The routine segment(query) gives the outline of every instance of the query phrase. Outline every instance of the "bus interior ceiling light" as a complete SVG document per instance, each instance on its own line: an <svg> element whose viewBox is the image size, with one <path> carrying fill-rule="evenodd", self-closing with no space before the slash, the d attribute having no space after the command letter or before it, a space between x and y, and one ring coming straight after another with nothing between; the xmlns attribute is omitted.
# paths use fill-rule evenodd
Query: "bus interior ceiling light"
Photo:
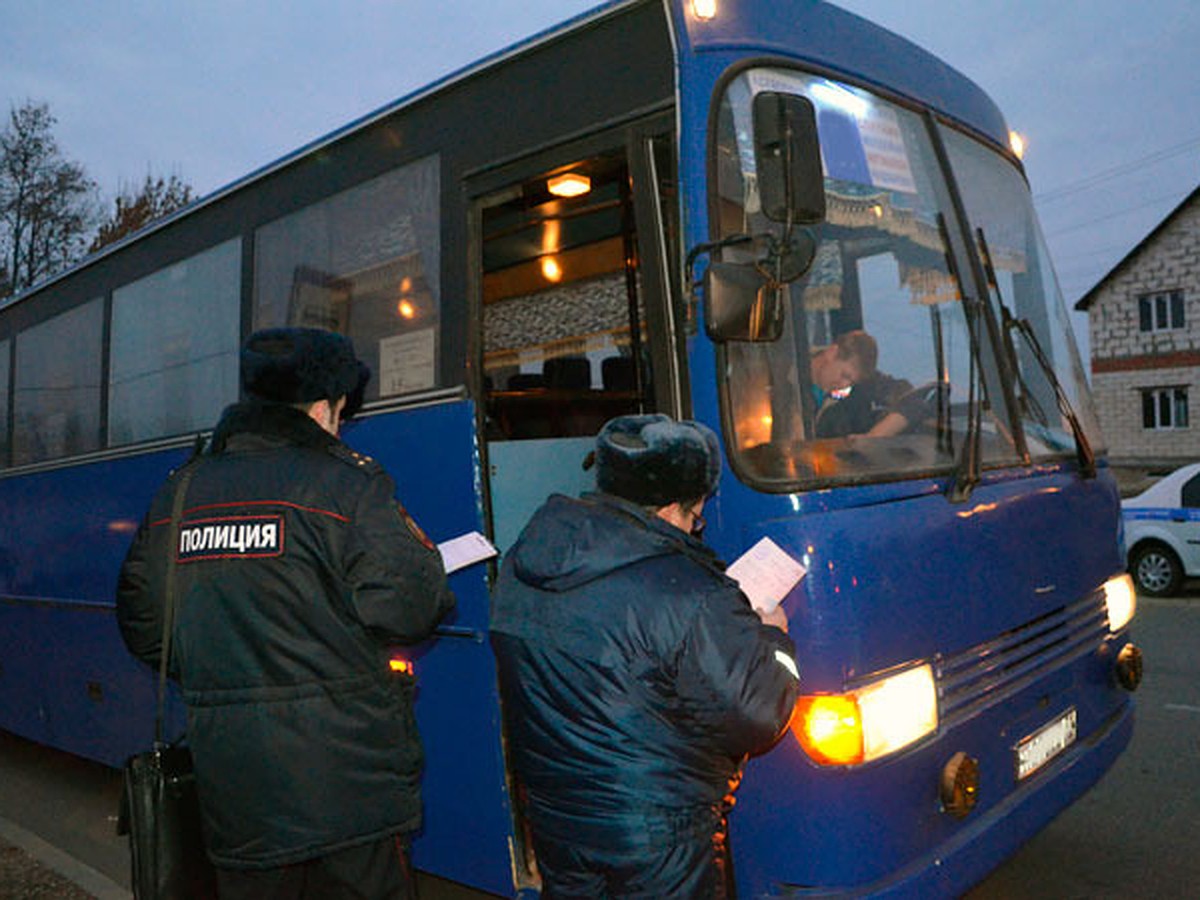
<svg viewBox="0 0 1200 900"><path fill-rule="evenodd" d="M715 17L717 9L717 0L692 0L691 6L694 16L699 20L705 21L710 20Z"/></svg>
<svg viewBox="0 0 1200 900"><path fill-rule="evenodd" d="M1136 613L1136 594L1131 576L1126 572L1107 581L1103 587L1105 601L1108 617L1110 632L1117 632L1128 624L1133 618Z"/></svg>
<svg viewBox="0 0 1200 900"><path fill-rule="evenodd" d="M923 664L878 679L844 694L803 696L799 699L791 729L805 751L815 762L824 765L849 765L871 761L902 749L937 729L938 721L936 688L931 665Z"/></svg>
<svg viewBox="0 0 1200 900"><path fill-rule="evenodd" d="M541 262L541 271L546 280L553 282L559 282L563 277L563 272L560 265L554 256L545 256Z"/></svg>
<svg viewBox="0 0 1200 900"><path fill-rule="evenodd" d="M591 191L591 182L589 177L578 173L567 173L562 175L547 178L547 189L552 195L565 198L569 198L581 196Z"/></svg>

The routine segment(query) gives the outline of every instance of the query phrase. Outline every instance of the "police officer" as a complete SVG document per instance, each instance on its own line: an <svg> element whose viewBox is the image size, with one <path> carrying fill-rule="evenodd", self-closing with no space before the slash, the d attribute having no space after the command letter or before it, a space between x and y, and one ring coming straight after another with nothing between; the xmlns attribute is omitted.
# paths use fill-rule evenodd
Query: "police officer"
<svg viewBox="0 0 1200 900"><path fill-rule="evenodd" d="M534 516L504 560L492 601L491 637L497 660L511 761L523 792L545 898L581 897L706 898L727 896L729 879L725 819L746 755L767 749L786 728L798 693L798 674L783 612L758 615L716 557L699 539L704 501L716 487L721 462L717 438L706 426L653 414L611 419L598 434L595 453L598 492L577 500L554 495Z"/></svg>
<svg viewBox="0 0 1200 900"><path fill-rule="evenodd" d="M422 642L455 604L437 550L394 498L395 484L379 464L351 450L338 439L339 423L359 406L370 373L342 335L313 329L282 328L255 332L241 350L241 377L247 400L225 409L207 452L192 465L176 543L170 539L172 503L181 473L173 473L154 500L120 571L117 613L122 634L132 654L154 666L159 661L167 554L175 554L176 615L169 669L182 688L205 831L222 898L410 897L406 839L420 824L419 772L423 761L407 678L389 671L387 646Z"/></svg>

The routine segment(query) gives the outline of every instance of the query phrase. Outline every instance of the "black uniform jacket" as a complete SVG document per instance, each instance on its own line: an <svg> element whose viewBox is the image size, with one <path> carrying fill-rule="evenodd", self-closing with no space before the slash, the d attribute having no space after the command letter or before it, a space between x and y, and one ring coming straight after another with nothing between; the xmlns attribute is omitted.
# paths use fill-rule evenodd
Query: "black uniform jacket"
<svg viewBox="0 0 1200 900"><path fill-rule="evenodd" d="M188 487L178 543L170 547L171 501L179 473L174 473L154 500L120 571L117 612L122 635L134 656L158 666L167 552L175 552L177 608L169 669L181 684L210 854L218 865L235 868L279 866L419 826L421 748L413 716L411 679L389 672L387 645L421 642L455 605L439 555L394 498L394 482L376 462L355 453L299 411L285 406L245 403L227 409Z"/></svg>
<svg viewBox="0 0 1200 900"><path fill-rule="evenodd" d="M769 748L788 723L799 690L793 644L781 630L763 624L710 549L668 523L618 498L597 494L577 500L555 495L537 512L505 559L492 601L492 640L497 657L511 757L527 797L536 835L603 848L638 851L714 832L738 782L745 755Z"/></svg>

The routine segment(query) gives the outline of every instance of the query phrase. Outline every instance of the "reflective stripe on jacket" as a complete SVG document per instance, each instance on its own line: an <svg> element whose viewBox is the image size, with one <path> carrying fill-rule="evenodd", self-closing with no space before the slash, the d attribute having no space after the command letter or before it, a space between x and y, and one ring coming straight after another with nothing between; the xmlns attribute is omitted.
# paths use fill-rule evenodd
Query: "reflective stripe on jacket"
<svg viewBox="0 0 1200 900"><path fill-rule="evenodd" d="M794 647L783 631L763 625L711 550L673 526L618 498L591 494L580 501L555 495L538 511L504 560L492 603L492 639L497 658L510 752L539 832L553 832L592 846L641 848L714 827L738 782L745 755L767 749L786 727L796 698L799 681L779 656L794 664Z"/></svg>

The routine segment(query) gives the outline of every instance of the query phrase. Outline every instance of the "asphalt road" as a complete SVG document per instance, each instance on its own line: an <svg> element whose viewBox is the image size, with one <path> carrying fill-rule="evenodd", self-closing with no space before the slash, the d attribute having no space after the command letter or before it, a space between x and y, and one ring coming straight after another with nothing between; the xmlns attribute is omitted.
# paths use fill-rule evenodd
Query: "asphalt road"
<svg viewBox="0 0 1200 900"><path fill-rule="evenodd" d="M1145 652L1146 676L1139 692L1135 733L1129 749L1099 784L968 895L964 900L997 900L1011 898L1200 898L1200 585L1193 585L1185 597L1172 600L1141 600L1133 637ZM47 750L0 731L0 899L63 896L67 893L22 892L14 872L25 872L28 879L53 878L38 861L46 862L87 890L82 894L112 900L128 897L128 861L124 839L115 835L114 820L120 783L120 774L101 765ZM481 896L430 878L421 885L422 900L457 900Z"/></svg>
<svg viewBox="0 0 1200 900"><path fill-rule="evenodd" d="M1186 597L1167 600L1140 599L1132 637L1144 652L1145 678L1138 692L1134 735L1128 749L1096 787L1065 812L967 896L966 900L1097 898L1200 898L1200 587L1190 586Z"/></svg>

